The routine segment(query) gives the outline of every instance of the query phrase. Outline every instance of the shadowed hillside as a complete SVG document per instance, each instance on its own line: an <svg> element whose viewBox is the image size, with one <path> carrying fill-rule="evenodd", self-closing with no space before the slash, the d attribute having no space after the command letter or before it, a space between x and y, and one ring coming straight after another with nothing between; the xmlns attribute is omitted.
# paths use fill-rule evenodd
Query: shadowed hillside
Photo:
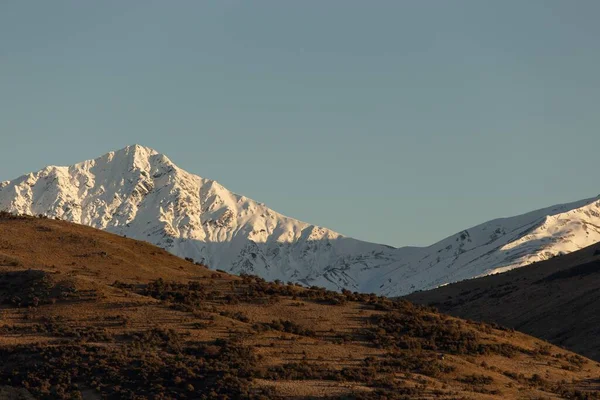
<svg viewBox="0 0 600 400"><path fill-rule="evenodd" d="M0 215L0 393L16 399L30 394L37 399L167 399L192 399L353 398L357 399L480 398L599 398L600 367L595 362L514 331L442 315L429 308L367 294L339 293L277 282L271 284L255 276L235 277L176 257L152 245L63 221Z"/></svg>
<svg viewBox="0 0 600 400"><path fill-rule="evenodd" d="M598 244L567 255L561 256L520 269L501 274L461 282L429 291L414 293L405 298L418 303L433 305L441 311L464 318L498 323L546 340L600 361L600 245Z"/></svg>

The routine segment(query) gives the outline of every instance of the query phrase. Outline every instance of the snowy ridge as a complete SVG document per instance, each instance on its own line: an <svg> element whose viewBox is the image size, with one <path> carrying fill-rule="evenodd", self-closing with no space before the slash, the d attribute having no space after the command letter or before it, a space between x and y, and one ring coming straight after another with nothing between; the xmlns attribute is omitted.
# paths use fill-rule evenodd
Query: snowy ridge
<svg viewBox="0 0 600 400"><path fill-rule="evenodd" d="M299 282L303 284L396 296L464 279L500 272L580 249L600 240L600 199L595 198L539 210L515 217L494 220L463 231L426 248L405 247L398 249L348 238L333 231L284 216L255 201L229 191L218 183L189 173L179 168L165 156L149 148L133 145L88 161L65 167L50 166L11 181L0 183L0 210L36 215L44 214L154 243L182 257L191 257L214 268L219 268L235 273L253 273L268 279Z"/></svg>

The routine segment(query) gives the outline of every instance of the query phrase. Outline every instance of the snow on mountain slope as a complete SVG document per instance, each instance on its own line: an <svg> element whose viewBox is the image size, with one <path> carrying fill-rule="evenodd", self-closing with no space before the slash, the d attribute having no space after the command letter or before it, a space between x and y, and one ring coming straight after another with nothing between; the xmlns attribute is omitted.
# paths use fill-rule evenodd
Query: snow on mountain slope
<svg viewBox="0 0 600 400"><path fill-rule="evenodd" d="M540 210L516 217L494 220L461 232L426 248L405 247L399 249L352 239L327 229L289 218L271 210L263 204L233 193L214 181L191 174L177 167L165 156L145 147L134 145L98 158L67 167L51 166L8 182L0 182L0 210L36 215L44 214L154 243L184 257L191 257L212 267L239 273L257 274L269 280L277 279L327 287L331 289L346 289L396 296L472 277L504 271L584 247L600 240L600 200L596 198Z"/></svg>

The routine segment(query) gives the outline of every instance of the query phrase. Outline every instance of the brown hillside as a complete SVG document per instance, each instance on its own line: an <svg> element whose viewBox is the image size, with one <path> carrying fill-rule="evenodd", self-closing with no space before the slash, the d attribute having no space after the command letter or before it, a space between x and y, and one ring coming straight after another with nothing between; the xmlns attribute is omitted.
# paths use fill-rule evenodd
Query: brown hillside
<svg viewBox="0 0 600 400"><path fill-rule="evenodd" d="M424 292L418 292L406 297L416 303L433 305L441 311L464 318L497 323L544 339L596 360L600 361L600 245L597 244L576 252L497 275L465 281Z"/></svg>
<svg viewBox="0 0 600 400"><path fill-rule="evenodd" d="M600 367L594 362L520 333L442 315L431 309L403 301L395 302L372 295L344 294L267 282L253 276L235 277L177 258L151 245L82 226L47 219L0 217L0 392L24 397L22 388L38 399L132 399L323 398L390 399L599 398Z"/></svg>

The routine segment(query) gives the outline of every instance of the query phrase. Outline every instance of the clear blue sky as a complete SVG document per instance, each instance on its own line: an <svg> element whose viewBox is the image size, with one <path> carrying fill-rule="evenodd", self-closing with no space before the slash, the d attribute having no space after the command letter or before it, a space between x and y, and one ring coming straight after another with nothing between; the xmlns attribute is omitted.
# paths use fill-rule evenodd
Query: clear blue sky
<svg viewBox="0 0 600 400"><path fill-rule="evenodd" d="M597 170L600 157L600 1L528 1L274 0L165 1L3 0L0 11L0 180L10 179L49 164L68 165L136 142L155 148L192 173L217 180L231 190L263 202L279 212L362 239L394 245L426 245L462 229L495 217L513 215L551 204L595 196L600 192Z"/></svg>

